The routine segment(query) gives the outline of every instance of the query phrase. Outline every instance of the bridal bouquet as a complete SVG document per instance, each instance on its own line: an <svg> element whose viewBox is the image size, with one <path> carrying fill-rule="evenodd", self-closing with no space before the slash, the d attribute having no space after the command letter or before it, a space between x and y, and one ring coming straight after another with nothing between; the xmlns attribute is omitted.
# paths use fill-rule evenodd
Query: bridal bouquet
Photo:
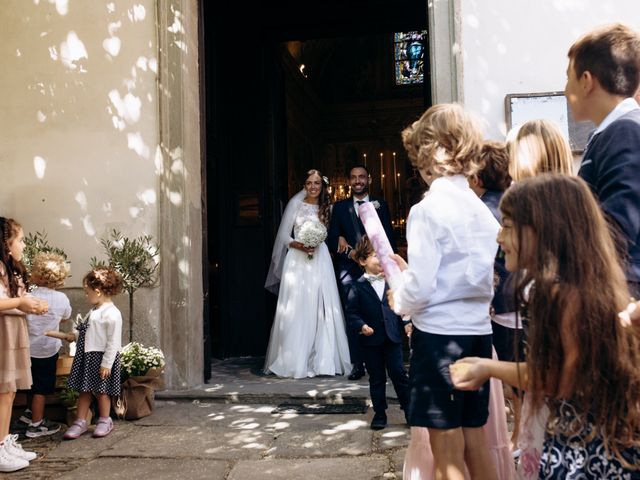
<svg viewBox="0 0 640 480"><path fill-rule="evenodd" d="M322 244L327 236L327 230L324 224L314 221L308 220L301 227L298 234L298 240L306 247L316 248ZM308 259L312 259L314 254L308 253Z"/></svg>

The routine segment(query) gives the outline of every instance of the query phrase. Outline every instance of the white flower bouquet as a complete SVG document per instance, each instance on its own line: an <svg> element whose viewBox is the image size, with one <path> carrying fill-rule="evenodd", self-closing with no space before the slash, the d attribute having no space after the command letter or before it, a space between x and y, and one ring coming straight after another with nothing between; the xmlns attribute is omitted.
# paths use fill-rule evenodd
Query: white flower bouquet
<svg viewBox="0 0 640 480"><path fill-rule="evenodd" d="M133 377L149 375L150 371L160 373L164 367L165 363L163 352L159 349L152 347L147 347L137 342L132 342L124 346L120 355L121 369L121 376L123 382L129 378Z"/></svg>
<svg viewBox="0 0 640 480"><path fill-rule="evenodd" d="M324 242L327 236L327 230L324 224L318 221L313 221L309 220L302 225L298 233L298 241L302 243L305 247L312 248L316 248ZM308 259L312 259L314 254L308 253Z"/></svg>

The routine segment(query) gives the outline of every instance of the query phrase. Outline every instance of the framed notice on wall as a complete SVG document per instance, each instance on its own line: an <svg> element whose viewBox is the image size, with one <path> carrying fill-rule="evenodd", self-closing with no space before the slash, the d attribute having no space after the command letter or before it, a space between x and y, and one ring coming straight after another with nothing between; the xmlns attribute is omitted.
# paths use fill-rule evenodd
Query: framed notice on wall
<svg viewBox="0 0 640 480"><path fill-rule="evenodd" d="M585 147L590 134L596 127L591 121L581 122L574 122L564 92L543 92L545 93L509 94L505 96L505 112L507 128L509 130L522 124L529 120L542 119L554 121L559 127L569 141L573 153L582 153Z"/></svg>

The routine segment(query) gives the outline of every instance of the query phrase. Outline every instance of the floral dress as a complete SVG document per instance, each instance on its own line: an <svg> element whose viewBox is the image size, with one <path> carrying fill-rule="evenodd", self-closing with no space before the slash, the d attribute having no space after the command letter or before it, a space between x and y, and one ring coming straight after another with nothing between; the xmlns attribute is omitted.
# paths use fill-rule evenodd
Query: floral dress
<svg viewBox="0 0 640 480"><path fill-rule="evenodd" d="M606 451L601 436L597 434L589 440L593 433L594 426L589 415L579 415L568 401L559 401L553 408L556 413L553 423L546 434L540 460L539 480L553 479L574 480L636 480L640 479L640 470L632 470L625 467L621 462ZM631 465L640 466L640 448L631 448L622 452L623 458ZM560 432L574 430L575 422L579 422L584 425L573 435L565 435Z"/></svg>
<svg viewBox="0 0 640 480"><path fill-rule="evenodd" d="M589 415L579 415L570 403L564 400L551 402L534 412L529 396L525 393L521 417L521 431L518 443L521 453L517 467L517 480L537 479L542 480L560 479L565 480L599 480L603 479L622 480L640 480L640 470L633 471L624 467L621 462L606 452L601 436L597 435L589 439L595 427ZM640 449L628 449L621 454L630 465L640 465ZM520 305L520 311L526 340L530 319L527 305ZM575 435L566 436L560 432L577 431ZM531 285L528 294L529 298L533 295L534 285ZM576 430L574 422L581 422L582 428ZM556 414L550 420L550 415L552 411Z"/></svg>

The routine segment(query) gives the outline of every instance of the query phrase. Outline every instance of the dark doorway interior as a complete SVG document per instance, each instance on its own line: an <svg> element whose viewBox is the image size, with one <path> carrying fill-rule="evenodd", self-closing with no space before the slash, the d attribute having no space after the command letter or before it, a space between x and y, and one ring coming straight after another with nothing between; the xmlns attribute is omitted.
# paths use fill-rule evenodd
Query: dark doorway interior
<svg viewBox="0 0 640 480"><path fill-rule="evenodd" d="M410 201L405 187L415 181L400 144L399 130L417 118L431 102L428 61L424 68L425 81L421 84L397 86L394 79L393 32L422 31L427 25L425 0L316 0L304 2L252 0L227 4L203 1L203 52L206 165L205 269L207 292L205 331L206 359L264 354L272 321L276 299L263 288L273 240L283 208L290 196L302 186L304 172L313 167L329 175L336 190L346 183L346 168L366 160L374 180L372 191L383 194L393 207L399 238L403 235L402 224Z"/></svg>

